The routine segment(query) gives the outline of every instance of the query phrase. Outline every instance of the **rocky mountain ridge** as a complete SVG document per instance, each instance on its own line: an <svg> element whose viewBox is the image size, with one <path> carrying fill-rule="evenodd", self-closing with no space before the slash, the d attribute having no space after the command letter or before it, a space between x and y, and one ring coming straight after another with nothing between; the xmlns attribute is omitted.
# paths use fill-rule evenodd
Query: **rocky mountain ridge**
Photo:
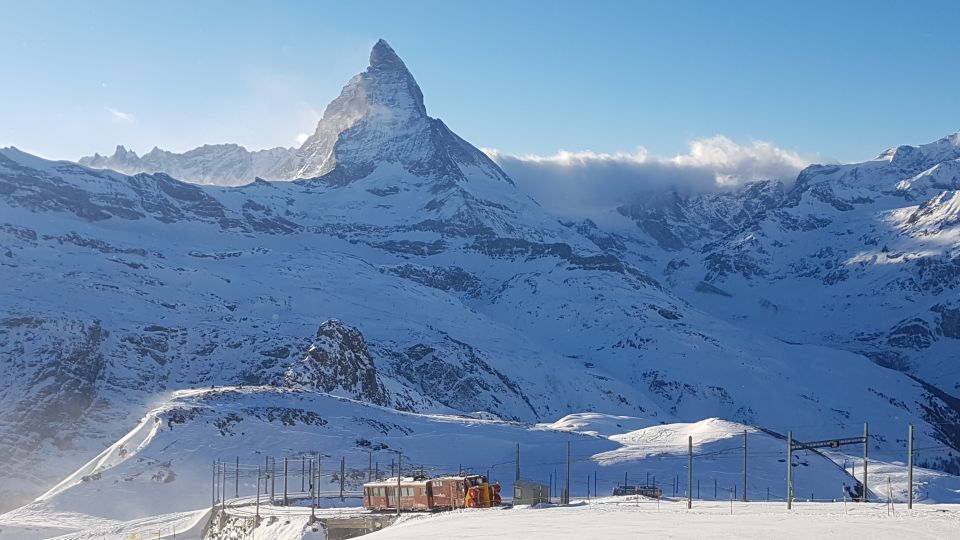
<svg viewBox="0 0 960 540"><path fill-rule="evenodd" d="M960 389L960 379L952 366L956 361L956 291L960 284L960 230L956 214L960 180L960 133L924 145L898 147L884 152L871 162L843 165L815 165L803 170L789 191L776 182L759 182L733 192L684 197L669 193L621 207L620 212L636 222L638 229L616 232L647 248L614 251L656 276L662 275L673 291L707 311L792 342L817 343L862 353L881 364L934 382L955 395Z"/></svg>

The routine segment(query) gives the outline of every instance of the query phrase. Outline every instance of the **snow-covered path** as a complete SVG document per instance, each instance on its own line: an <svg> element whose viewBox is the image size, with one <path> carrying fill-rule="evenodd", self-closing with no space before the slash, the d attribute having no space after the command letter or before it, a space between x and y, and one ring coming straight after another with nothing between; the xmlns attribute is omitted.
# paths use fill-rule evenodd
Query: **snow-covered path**
<svg viewBox="0 0 960 540"><path fill-rule="evenodd" d="M788 512L783 503L734 503L732 516L729 503L695 501L693 510L686 510L684 501L662 502L659 506L654 502L616 504L615 499L603 499L598 503L574 505L567 507L497 509L491 510L454 512L428 516L408 517L398 524L368 536L371 540L441 538L474 539L500 538L574 540L647 536L654 538L808 538L933 539L960 538L960 505L919 505L909 513L903 505L889 515L885 504L858 505L838 503L796 503L794 511Z"/></svg>

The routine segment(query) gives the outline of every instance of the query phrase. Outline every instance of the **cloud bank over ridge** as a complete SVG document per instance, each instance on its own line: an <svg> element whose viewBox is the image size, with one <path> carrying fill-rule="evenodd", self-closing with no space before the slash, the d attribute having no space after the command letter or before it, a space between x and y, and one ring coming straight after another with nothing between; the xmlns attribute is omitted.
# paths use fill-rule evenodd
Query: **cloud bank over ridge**
<svg viewBox="0 0 960 540"><path fill-rule="evenodd" d="M517 182L518 186L551 211L568 218L595 218L645 192L674 189L686 195L734 188L758 180L776 179L788 184L793 182L800 170L816 160L817 156L805 156L764 141L754 141L749 144L741 145L722 135L711 137L692 140L687 153L665 158L652 156L643 147L632 153L598 153L589 151L573 152L563 151L547 156L506 154L494 149L483 149Z"/></svg>

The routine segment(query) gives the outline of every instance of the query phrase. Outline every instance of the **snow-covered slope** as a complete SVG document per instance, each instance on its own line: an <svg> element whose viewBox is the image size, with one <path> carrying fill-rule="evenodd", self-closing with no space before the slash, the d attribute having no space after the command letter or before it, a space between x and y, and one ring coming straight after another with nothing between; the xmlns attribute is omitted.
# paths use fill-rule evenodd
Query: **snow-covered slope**
<svg viewBox="0 0 960 540"><path fill-rule="evenodd" d="M820 344L865 354L882 365L909 372L956 396L960 387L960 372L955 367L960 349L960 305L957 300L960 281L960 133L929 144L890 149L871 161L857 164L808 167L787 192L776 182L756 183L736 192L685 198L672 195L669 204L633 204L620 210L635 220L640 229L619 231L639 244L664 248L631 255L628 250L613 250L656 275L663 274L671 289L708 312L789 341Z"/></svg>
<svg viewBox="0 0 960 540"><path fill-rule="evenodd" d="M915 423L930 464L943 465L960 445L945 425L960 421L960 405L937 389L847 351L816 345L794 345L697 310L643 270L642 241L625 241L622 253L605 248L604 231L561 224L528 197L487 157L426 114L420 89L396 54L383 42L375 45L368 70L354 78L328 109L306 153L298 154L297 174L323 175L291 182L257 182L234 188L189 185L162 173L129 175L37 158L14 149L0 150L0 318L0 423L4 501L27 500L51 487L127 433L160 396L214 386L268 386L337 395L406 413L468 415L526 422L553 421L569 413L592 411L670 423L718 417L782 433L790 429L810 439L828 427L847 433L870 421L877 456L901 456L906 423ZM733 230L750 219L729 220ZM172 458L185 448L165 449Z"/></svg>
<svg viewBox="0 0 960 540"><path fill-rule="evenodd" d="M687 510L683 501L636 501L620 498L607 498L573 506L463 512L416 516L370 535L368 540L416 540L424 538L457 538L461 540L478 540L494 537L527 538L549 538L553 540L579 540L583 538L617 538L642 536L669 540L694 538L777 539L803 540L810 538L870 538L876 540L898 540L903 538L938 540L956 535L957 505L939 505L908 513L901 507L895 507L892 514L885 505L858 506L833 503L800 504L795 511L789 513L781 503L697 502L693 510Z"/></svg>
<svg viewBox="0 0 960 540"><path fill-rule="evenodd" d="M386 476L399 451L407 469L440 475L464 469L478 472L502 483L504 495L512 493L516 444L520 447L522 477L552 485L556 493L565 480L563 467L567 442L571 448L571 496L608 496L621 482L657 484L670 501L686 497L687 439L694 438L693 496L699 501L729 501L735 488L742 495L742 435L747 432L749 455L748 499L781 501L784 496L785 440L745 425L713 418L692 423L654 424L648 419L592 413L571 415L551 424L528 424L436 414L411 413L311 391L270 387L223 387L215 389L178 391L150 411L133 430L31 504L0 516L0 529L6 527L29 538L52 532L70 532L71 519L80 538L132 528L147 529L143 515L165 515L185 519L187 510L209 506L213 493L199 478L207 479L215 460L227 463L226 496L248 497L257 494L257 466L265 470L268 457L292 459L288 482L290 492L300 492L301 458L320 459L322 493L335 494L340 488L339 461L345 458L345 490L355 492L371 473L369 466ZM843 496L842 487L857 483L842 464L855 456L798 452L794 459L797 498L835 499ZM916 498L926 503L955 499L960 478L918 468ZM903 466L873 462L870 482L886 495L887 477L893 478L892 493L898 502L906 498ZM321 507L338 503L324 498ZM283 490L280 479L274 489Z"/></svg>

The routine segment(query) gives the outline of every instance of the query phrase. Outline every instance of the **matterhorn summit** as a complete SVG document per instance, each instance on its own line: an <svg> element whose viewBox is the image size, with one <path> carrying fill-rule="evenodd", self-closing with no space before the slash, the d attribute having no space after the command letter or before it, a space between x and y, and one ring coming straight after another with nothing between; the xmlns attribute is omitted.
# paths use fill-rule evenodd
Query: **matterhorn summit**
<svg viewBox="0 0 960 540"><path fill-rule="evenodd" d="M379 40L371 52L369 69L352 78L335 100L329 104L314 134L306 140L298 152L298 157L288 175L292 177L312 177L326 174L335 168L338 160L355 165L365 162L381 153L399 159L397 142L408 135L417 134L429 128L430 120L426 114L421 90L403 62L384 40ZM361 134L366 140L361 144L337 144L342 134L348 130Z"/></svg>
<svg viewBox="0 0 960 540"><path fill-rule="evenodd" d="M441 121L427 116L421 90L404 63L391 47L382 38L372 48L368 69L351 79L336 99L328 105L315 133L306 140L282 175L287 178L305 178L318 177L336 171L338 180L344 182L366 176L379 163L397 163L412 174L458 180L465 180L466 168L477 167L487 176L510 182L505 174L483 153L456 135Z"/></svg>

